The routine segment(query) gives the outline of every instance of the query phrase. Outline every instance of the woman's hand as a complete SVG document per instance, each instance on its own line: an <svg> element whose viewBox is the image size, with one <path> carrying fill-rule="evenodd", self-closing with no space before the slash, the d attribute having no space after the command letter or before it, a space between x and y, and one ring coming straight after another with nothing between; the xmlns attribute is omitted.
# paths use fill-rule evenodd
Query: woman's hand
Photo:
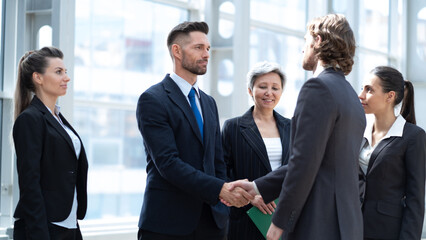
<svg viewBox="0 0 426 240"><path fill-rule="evenodd" d="M262 213L266 214L270 214L270 215L275 211L276 205L274 201L270 202L272 203L266 204L264 203L263 199L260 195L256 195L255 197L251 202L252 205L257 207Z"/></svg>

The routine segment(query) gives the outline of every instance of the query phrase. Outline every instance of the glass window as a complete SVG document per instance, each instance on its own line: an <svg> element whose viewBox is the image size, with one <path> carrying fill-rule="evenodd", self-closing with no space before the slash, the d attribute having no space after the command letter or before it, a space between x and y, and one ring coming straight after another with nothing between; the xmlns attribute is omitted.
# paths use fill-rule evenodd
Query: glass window
<svg viewBox="0 0 426 240"><path fill-rule="evenodd" d="M219 17L219 26L218 28L219 34L222 38L226 39L231 38L234 32L234 22L230 20L225 19L221 17ZM224 2L220 5L219 10L222 13L235 14L235 8L234 4L228 1L227 1L225 2Z"/></svg>
<svg viewBox="0 0 426 240"><path fill-rule="evenodd" d="M220 95L224 96L228 96L233 93L234 85L233 81L234 71L234 64L231 60L227 59L223 59L225 60L220 61L219 66L220 71L218 71L218 84L217 88Z"/></svg>
<svg viewBox="0 0 426 240"><path fill-rule="evenodd" d="M423 8L418 12L417 17L417 53L420 59L424 61L426 61L426 8Z"/></svg>
<svg viewBox="0 0 426 240"><path fill-rule="evenodd" d="M284 91L280 101L276 107L276 110L286 117L292 117L296 105L298 93L304 82L305 76L305 72L302 68L302 66L304 39L292 36L285 35L256 28L251 30L250 43L250 66L253 66L256 62L267 61L275 62L281 65L282 70L286 76L287 81L284 87Z"/></svg>
<svg viewBox="0 0 426 240"><path fill-rule="evenodd" d="M348 4L348 0L334 0L333 3L333 8L336 13L340 13L345 14L347 12Z"/></svg>
<svg viewBox="0 0 426 240"><path fill-rule="evenodd" d="M94 0L76 0L75 64L74 75L74 96L75 100L74 117L74 124L84 143L90 164L88 186L89 206L86 219L100 219L139 216L145 187L146 174L145 170L146 160L142 138L138 130L135 111L139 95L150 86L162 80L167 72L172 71L172 64L166 44L167 34L177 24L188 19L187 10L147 1L133 0L114 1Z"/></svg>
<svg viewBox="0 0 426 240"><path fill-rule="evenodd" d="M3 12L3 0L0 0L0 57L0 92L3 91L3 47L4 37L3 33L4 29L3 24L4 13ZM1 120L1 115L0 117ZM0 113L1 114L1 110ZM0 132L1 134L1 130Z"/></svg>
<svg viewBox="0 0 426 240"><path fill-rule="evenodd" d="M0 146L3 146L2 145L2 129L3 109L2 104L3 106L3 100L1 97L1 95L3 91L3 46L4 39L3 30L4 32L3 23L4 14L3 11L3 0L0 0ZM2 154L0 149L0 151L0 157Z"/></svg>
<svg viewBox="0 0 426 240"><path fill-rule="evenodd" d="M281 26L295 30L305 31L306 7L306 0L281 1L283 0L251 0L250 13L252 19L264 22L275 25Z"/></svg>
<svg viewBox="0 0 426 240"><path fill-rule="evenodd" d="M360 2L360 15L359 19L360 23L359 36L361 46L368 48L385 52L387 52L389 40L388 38L389 28L389 0L376 0L374 1L364 0Z"/></svg>
<svg viewBox="0 0 426 240"><path fill-rule="evenodd" d="M362 86L362 83L364 80L368 75L371 70L377 66L386 65L388 65L388 60L386 56L380 55L361 52L359 54L359 79L360 85L358 86ZM357 88L359 89L355 89L358 94L360 90L361 89Z"/></svg>
<svg viewBox="0 0 426 240"><path fill-rule="evenodd" d="M2 127L3 123L2 125L3 113L3 99L0 98L0 132L1 136L0 134L0 146L2 146L2 135L4 134L1 134L2 132ZM0 157L1 155L1 150L0 152Z"/></svg>
<svg viewBox="0 0 426 240"><path fill-rule="evenodd" d="M47 25L40 27L38 34L38 49L42 48L46 46L52 46L52 27L48 25Z"/></svg>

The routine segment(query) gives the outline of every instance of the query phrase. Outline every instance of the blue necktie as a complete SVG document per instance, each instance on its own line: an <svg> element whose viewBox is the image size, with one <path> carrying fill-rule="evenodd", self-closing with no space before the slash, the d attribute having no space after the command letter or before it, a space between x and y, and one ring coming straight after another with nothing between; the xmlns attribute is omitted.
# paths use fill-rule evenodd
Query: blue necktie
<svg viewBox="0 0 426 240"><path fill-rule="evenodd" d="M202 140L203 138L203 121L199 110L196 104L195 97L195 90L193 87L188 95L188 96L192 110L196 119L201 135Z"/></svg>

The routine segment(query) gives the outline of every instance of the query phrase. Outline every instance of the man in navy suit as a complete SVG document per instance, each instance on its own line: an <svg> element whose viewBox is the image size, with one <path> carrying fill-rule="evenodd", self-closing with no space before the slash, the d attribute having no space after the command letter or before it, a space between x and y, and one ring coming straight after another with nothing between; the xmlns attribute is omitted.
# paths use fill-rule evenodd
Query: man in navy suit
<svg viewBox="0 0 426 240"><path fill-rule="evenodd" d="M308 239L323 240L363 240L363 230L362 217L359 199L358 178L358 156L365 125L365 118L362 107L353 88L344 77L351 72L355 53L355 41L353 33L344 15L331 14L313 20L308 26L308 30L305 36L305 43L303 63L303 68L314 73L312 78L307 81L301 88L291 125L290 156L288 165L281 167L265 176L255 180L254 184L243 181L233 184L245 188L253 194L260 193L266 203L278 198L279 200L267 236L267 240L278 240L282 235L284 240L304 240Z"/></svg>
<svg viewBox="0 0 426 240"><path fill-rule="evenodd" d="M228 215L228 208L218 200L222 199L232 202L237 206L244 206L253 197L240 188L229 191L229 183L225 183L226 177L226 168L223 158L221 146L220 128L217 108L214 99L199 89L196 76L206 74L210 45L207 37L208 25L203 22L185 22L176 26L169 34L167 41L168 48L173 61L173 73L169 74L159 83L151 87L140 96L137 107L137 116L138 126L144 140L145 149L147 154L147 178L143 204L140 216L138 240L180 240L201 239L221 240L225 238Z"/></svg>

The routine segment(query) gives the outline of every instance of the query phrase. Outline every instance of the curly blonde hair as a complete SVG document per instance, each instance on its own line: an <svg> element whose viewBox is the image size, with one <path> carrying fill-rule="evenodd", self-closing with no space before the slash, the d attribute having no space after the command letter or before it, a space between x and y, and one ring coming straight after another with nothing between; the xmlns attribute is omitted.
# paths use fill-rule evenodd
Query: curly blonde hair
<svg viewBox="0 0 426 240"><path fill-rule="evenodd" d="M321 60L326 64L331 65L334 69L339 68L344 72L345 76L351 72L354 61L354 59L356 44L353 32L349 24L344 15L338 14L331 14L312 20L307 27L310 34L315 38L320 35L322 41L319 46L314 48L314 52L317 58Z"/></svg>

